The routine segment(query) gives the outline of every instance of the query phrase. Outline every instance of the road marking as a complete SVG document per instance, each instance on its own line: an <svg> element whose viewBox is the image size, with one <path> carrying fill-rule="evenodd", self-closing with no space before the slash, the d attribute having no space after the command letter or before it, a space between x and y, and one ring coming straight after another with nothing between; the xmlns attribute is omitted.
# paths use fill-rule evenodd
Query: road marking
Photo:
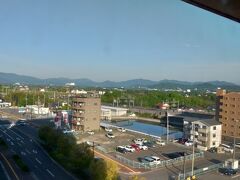
<svg viewBox="0 0 240 180"><path fill-rule="evenodd" d="M9 162L4 155L0 152L1 155L7 163L10 168L12 171L17 180L20 180L18 176Z"/></svg>
<svg viewBox="0 0 240 180"><path fill-rule="evenodd" d="M41 161L40 161L36 158L34 159L40 164L42 164Z"/></svg>
<svg viewBox="0 0 240 180"><path fill-rule="evenodd" d="M15 140L13 138L4 131L1 129L0 129L3 133L7 135L11 140Z"/></svg>
<svg viewBox="0 0 240 180"><path fill-rule="evenodd" d="M33 178L33 179L38 180L39 180L35 174L33 173L31 173Z"/></svg>
<svg viewBox="0 0 240 180"><path fill-rule="evenodd" d="M29 150L25 149L27 153L31 154L31 152Z"/></svg>
<svg viewBox="0 0 240 180"><path fill-rule="evenodd" d="M7 129L16 135L23 140L25 139L23 137L12 130L11 129Z"/></svg>
<svg viewBox="0 0 240 180"><path fill-rule="evenodd" d="M46 170L52 177L56 177L55 176L50 170L46 169Z"/></svg>

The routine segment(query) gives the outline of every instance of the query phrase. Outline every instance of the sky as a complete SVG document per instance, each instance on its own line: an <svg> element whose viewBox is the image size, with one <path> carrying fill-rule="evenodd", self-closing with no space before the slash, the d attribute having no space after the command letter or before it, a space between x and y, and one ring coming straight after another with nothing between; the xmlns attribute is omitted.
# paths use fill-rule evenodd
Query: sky
<svg viewBox="0 0 240 180"><path fill-rule="evenodd" d="M171 79L189 81L200 81L223 80L240 84L240 24L178 0L76 0L40 0L0 0L0 72L14 73L43 78L59 77L76 78L87 78L97 81L111 80L118 81L140 78L154 80Z"/></svg>

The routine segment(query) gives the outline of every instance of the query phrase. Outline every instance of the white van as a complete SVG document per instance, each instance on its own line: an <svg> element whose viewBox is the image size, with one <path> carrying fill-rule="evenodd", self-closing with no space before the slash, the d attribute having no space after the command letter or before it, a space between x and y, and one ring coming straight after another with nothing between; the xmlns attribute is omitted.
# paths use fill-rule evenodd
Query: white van
<svg viewBox="0 0 240 180"><path fill-rule="evenodd" d="M230 148L232 147L226 144L222 144L219 146L223 147L223 150L227 152L233 153L233 148Z"/></svg>

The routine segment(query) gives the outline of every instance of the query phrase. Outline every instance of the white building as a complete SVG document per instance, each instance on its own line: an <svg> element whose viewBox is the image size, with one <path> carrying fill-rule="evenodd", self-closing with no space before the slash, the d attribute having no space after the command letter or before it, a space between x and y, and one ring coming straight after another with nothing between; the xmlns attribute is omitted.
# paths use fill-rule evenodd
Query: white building
<svg viewBox="0 0 240 180"><path fill-rule="evenodd" d="M101 115L102 119L111 119L113 117L127 116L127 113L128 109L126 108L113 107L109 106L101 106Z"/></svg>
<svg viewBox="0 0 240 180"><path fill-rule="evenodd" d="M209 119L211 120L201 120L193 121L191 127L192 127L190 131L190 139L193 139L193 135L195 135L195 139L194 139L196 143L196 147L200 150L204 150L205 151L213 147L219 147L221 143L222 135L222 125L217 121L213 119Z"/></svg>
<svg viewBox="0 0 240 180"><path fill-rule="evenodd" d="M41 107L39 105L39 107L36 105L27 105L26 109L27 111L28 112L34 114L36 114L41 115L39 114L44 115L51 113L50 112L49 108Z"/></svg>
<svg viewBox="0 0 240 180"><path fill-rule="evenodd" d="M1 100L0 104L0 108L9 107L11 106L11 103L9 102L2 102Z"/></svg>

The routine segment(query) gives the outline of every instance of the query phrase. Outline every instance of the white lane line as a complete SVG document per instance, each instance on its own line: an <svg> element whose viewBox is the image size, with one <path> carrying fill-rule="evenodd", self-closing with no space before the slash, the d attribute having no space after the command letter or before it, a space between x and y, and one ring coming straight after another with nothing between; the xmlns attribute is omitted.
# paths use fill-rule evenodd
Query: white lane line
<svg viewBox="0 0 240 180"><path fill-rule="evenodd" d="M28 150L26 149L25 149L26 152L30 154L32 153Z"/></svg>
<svg viewBox="0 0 240 180"><path fill-rule="evenodd" d="M23 137L12 130L10 129L8 129L9 131L13 133L17 136L23 140L25 139Z"/></svg>
<svg viewBox="0 0 240 180"><path fill-rule="evenodd" d="M34 173L31 173L32 176L34 180L39 180L37 177Z"/></svg>
<svg viewBox="0 0 240 180"><path fill-rule="evenodd" d="M50 170L46 169L46 170L52 177L56 177L55 176Z"/></svg>
<svg viewBox="0 0 240 180"><path fill-rule="evenodd" d="M42 164L41 160L40 162L37 158L34 159L40 164Z"/></svg>
<svg viewBox="0 0 240 180"><path fill-rule="evenodd" d="M0 129L3 133L7 135L11 140L14 140L11 136L1 129Z"/></svg>

